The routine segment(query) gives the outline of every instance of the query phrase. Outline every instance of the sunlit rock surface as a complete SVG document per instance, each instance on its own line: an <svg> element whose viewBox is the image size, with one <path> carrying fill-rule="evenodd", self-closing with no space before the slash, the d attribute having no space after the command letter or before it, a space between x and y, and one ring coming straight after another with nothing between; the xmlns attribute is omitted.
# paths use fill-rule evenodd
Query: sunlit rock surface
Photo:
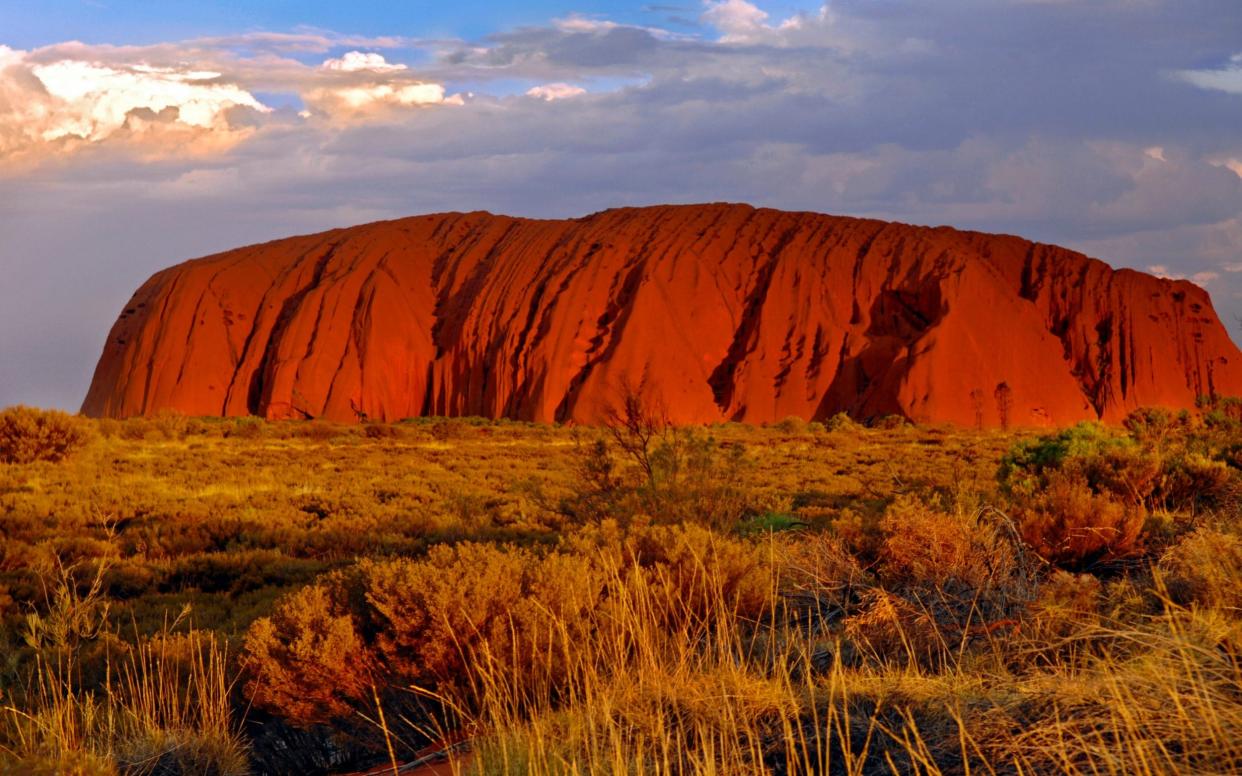
<svg viewBox="0 0 1242 776"><path fill-rule="evenodd" d="M1045 426L1098 418L1115 422L1137 406L1192 407L1200 395L1242 395L1242 359L1201 288L1107 265L1064 249L1009 237L731 204L617 209L574 220L529 220L479 213L422 216L279 240L188 262L157 273L136 292L110 333L82 411L93 416L122 417L173 409L187 414L389 420L422 415L474 415L544 421L596 421L624 383L643 386L677 422L765 422L792 416L814 419L844 411L861 418L896 413L918 421Z"/></svg>

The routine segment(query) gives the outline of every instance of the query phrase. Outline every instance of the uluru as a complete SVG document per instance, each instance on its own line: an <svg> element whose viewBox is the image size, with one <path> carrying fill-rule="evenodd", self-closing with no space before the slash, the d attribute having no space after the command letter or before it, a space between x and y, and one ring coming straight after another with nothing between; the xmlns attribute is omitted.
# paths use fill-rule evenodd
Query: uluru
<svg viewBox="0 0 1242 776"><path fill-rule="evenodd" d="M715 204L615 209L571 220L532 220L477 212L418 216L284 239L186 262L155 274L133 295L109 335L82 410L87 415L118 418L169 410L191 415L390 420L427 415L503 417L536 421L597 422L621 385L640 385L657 396L673 422L767 422L792 416L818 420L841 412L863 419L886 415L965 425L1058 426L1095 418L1114 423L1139 406L1189 408L1202 396L1242 396L1242 355L1217 317L1207 292L1191 283L1120 269L1069 250L1014 237L741 205Z"/></svg>

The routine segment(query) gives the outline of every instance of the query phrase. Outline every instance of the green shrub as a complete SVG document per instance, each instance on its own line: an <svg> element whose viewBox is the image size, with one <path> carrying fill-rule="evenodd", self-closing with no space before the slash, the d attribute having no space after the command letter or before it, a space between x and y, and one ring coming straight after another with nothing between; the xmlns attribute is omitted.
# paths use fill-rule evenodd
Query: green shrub
<svg viewBox="0 0 1242 776"><path fill-rule="evenodd" d="M1197 400L1197 406L1205 412L1204 423L1230 426L1235 426L1242 423L1242 397L1201 396Z"/></svg>
<svg viewBox="0 0 1242 776"><path fill-rule="evenodd" d="M1172 437L1185 432L1190 426L1192 421L1189 412L1185 410L1177 412L1161 408L1140 408L1130 412L1123 421L1123 425L1137 440L1160 444Z"/></svg>
<svg viewBox="0 0 1242 776"><path fill-rule="evenodd" d="M1132 505L1149 505L1159 486L1164 463L1159 455L1130 436L1121 435L1096 423L1083 423L1053 435L1019 443L1002 459L999 474L1000 483L1009 493L1030 496L1047 487L1053 475L1064 475L1082 480L1095 494L1105 494Z"/></svg>
<svg viewBox="0 0 1242 776"><path fill-rule="evenodd" d="M1166 460L1162 480L1158 492L1159 499L1167 509L1199 509L1224 505L1239 491L1238 476L1225 461L1214 460L1196 452Z"/></svg>
<svg viewBox="0 0 1242 776"><path fill-rule="evenodd" d="M80 419L63 412L52 410L43 410L22 406L14 406L0 412L0 462L22 464L39 461L60 462L85 446L92 436L88 425Z"/></svg>
<svg viewBox="0 0 1242 776"><path fill-rule="evenodd" d="M808 525L796 516L781 512L768 510L756 515L739 523L736 530L741 536L763 535L800 529Z"/></svg>
<svg viewBox="0 0 1242 776"><path fill-rule="evenodd" d="M653 475L650 486L642 491L645 510L659 521L673 523L696 522L719 528L734 526L746 511L747 495L740 486L741 477L750 465L744 446L737 444L724 446L715 437L690 430L678 430L656 448L651 457Z"/></svg>

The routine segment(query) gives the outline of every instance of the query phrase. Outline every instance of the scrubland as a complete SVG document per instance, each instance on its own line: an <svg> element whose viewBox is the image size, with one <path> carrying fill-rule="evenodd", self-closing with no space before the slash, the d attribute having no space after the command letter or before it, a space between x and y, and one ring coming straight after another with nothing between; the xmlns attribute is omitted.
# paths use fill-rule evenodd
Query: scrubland
<svg viewBox="0 0 1242 776"><path fill-rule="evenodd" d="M1219 402L1192 414L1139 411L1121 428L1084 425L1055 432L966 430L885 423L869 429L840 416L826 423L671 428L639 403L624 405L608 428L576 428L457 418L356 426L159 416L116 423L9 409L0 421L0 772L100 774L390 773L439 755L461 774L1040 774L1222 773L1242 771L1242 422L1236 402Z"/></svg>

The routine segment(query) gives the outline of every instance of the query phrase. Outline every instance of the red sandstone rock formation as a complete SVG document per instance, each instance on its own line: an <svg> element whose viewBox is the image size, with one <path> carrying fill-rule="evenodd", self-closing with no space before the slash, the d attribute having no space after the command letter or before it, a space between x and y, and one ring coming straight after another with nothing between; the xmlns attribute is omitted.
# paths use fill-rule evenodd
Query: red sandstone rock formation
<svg viewBox="0 0 1242 776"><path fill-rule="evenodd" d="M647 386L678 422L822 418L843 411L862 418L886 414L968 425L1061 425L1095 417L1114 422L1138 406L1192 407L1199 395L1242 395L1242 355L1221 326L1206 292L1191 284L1120 270L1068 250L1009 237L732 205L616 209L576 220L538 221L472 213L415 217L276 241L188 262L157 274L138 290L111 331L82 411L93 416L123 417L170 409L188 414L390 420L419 415L476 415L546 421L596 421L623 381Z"/></svg>

